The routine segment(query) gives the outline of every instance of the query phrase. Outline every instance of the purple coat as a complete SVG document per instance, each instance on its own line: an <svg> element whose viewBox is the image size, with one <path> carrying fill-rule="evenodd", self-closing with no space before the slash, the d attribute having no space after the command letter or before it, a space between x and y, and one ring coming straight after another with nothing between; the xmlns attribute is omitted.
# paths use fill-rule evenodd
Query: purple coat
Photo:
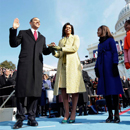
<svg viewBox="0 0 130 130"><path fill-rule="evenodd" d="M112 70L113 64L114 63L118 64L118 55L117 51L116 44L113 38L108 38L107 40L102 43L99 43L98 48L98 55L96 63L95 68L98 68L99 72L99 76L100 76L98 81L97 94L99 95L103 95L105 96L110 95L114 95L123 94L123 90L121 82L120 76L114 77L113 74Z"/></svg>
<svg viewBox="0 0 130 130"><path fill-rule="evenodd" d="M43 80L42 89L43 90L45 90L46 89L44 85L45 83L49 85L48 86L49 88L47 89L52 89L51 85L51 81L49 80Z"/></svg>

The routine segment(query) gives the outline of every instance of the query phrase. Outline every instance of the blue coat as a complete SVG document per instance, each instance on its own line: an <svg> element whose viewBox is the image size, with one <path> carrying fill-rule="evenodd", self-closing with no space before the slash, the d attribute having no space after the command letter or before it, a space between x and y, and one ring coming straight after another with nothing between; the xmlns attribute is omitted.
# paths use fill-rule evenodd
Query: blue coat
<svg viewBox="0 0 130 130"><path fill-rule="evenodd" d="M113 38L108 38L107 40L101 43L99 43L98 48L98 55L96 63L95 68L98 68L99 72L99 76L100 76L98 81L97 94L100 95L105 95L103 96L111 95L115 95L122 94L123 92L123 90L121 82L120 76L114 77L113 74L112 70L113 64L114 63L118 64L118 55L117 51L116 44Z"/></svg>

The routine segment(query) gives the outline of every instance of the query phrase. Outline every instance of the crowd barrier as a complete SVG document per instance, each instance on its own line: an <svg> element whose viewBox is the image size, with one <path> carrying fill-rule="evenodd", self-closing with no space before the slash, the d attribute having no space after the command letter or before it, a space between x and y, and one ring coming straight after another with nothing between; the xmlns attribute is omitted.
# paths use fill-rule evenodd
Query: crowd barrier
<svg viewBox="0 0 130 130"><path fill-rule="evenodd" d="M9 100L12 96L14 96L15 91L14 88L16 86L12 85L11 86L7 86L0 88L0 93L1 91L0 96L0 98L4 99L3 98L5 99L4 102L3 101L0 107L0 122L5 121L14 121L17 119L15 118L17 109L16 107L7 107L6 109L5 105ZM2 91L4 90L5 92L7 88L8 90L8 88L12 88L13 91L8 95L2 95Z"/></svg>

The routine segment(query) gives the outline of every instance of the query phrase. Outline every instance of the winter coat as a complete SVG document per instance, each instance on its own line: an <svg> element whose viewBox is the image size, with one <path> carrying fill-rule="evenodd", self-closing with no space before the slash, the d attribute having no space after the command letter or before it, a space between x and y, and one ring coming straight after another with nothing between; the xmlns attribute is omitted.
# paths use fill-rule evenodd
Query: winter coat
<svg viewBox="0 0 130 130"><path fill-rule="evenodd" d="M42 84L42 80L43 62L43 58L42 53L45 55L51 54L48 48L46 47L45 38L45 37L38 32L38 38L36 42L30 29L28 30L21 30L18 35L19 36L16 36L17 32L17 29L12 29L11 27L10 32L10 46L12 47L16 47L20 45L21 43L21 49L19 57L18 65L17 69L16 88L16 97L39 97L41 96Z"/></svg>
<svg viewBox="0 0 130 130"><path fill-rule="evenodd" d="M59 46L62 47L62 51L57 52L54 56L58 58L59 58L57 70L56 79L54 89L54 95L58 95L59 89L59 80L62 73L61 72L63 60L63 55L65 52L66 56L66 93L75 93L84 92L86 91L85 86L82 75L81 65L80 60L78 55L78 51L77 53L80 44L79 37L75 35L70 35L69 38L64 37L64 38L59 41Z"/></svg>
<svg viewBox="0 0 130 130"><path fill-rule="evenodd" d="M111 95L115 95L122 94L123 92L123 90L120 77L119 75L115 77L113 75L113 64L118 64L118 55L117 51L116 44L113 38L109 38L103 42L98 44L98 55L96 63L95 68L98 68L99 73L99 77L97 90L97 94L100 95L105 95L103 96Z"/></svg>

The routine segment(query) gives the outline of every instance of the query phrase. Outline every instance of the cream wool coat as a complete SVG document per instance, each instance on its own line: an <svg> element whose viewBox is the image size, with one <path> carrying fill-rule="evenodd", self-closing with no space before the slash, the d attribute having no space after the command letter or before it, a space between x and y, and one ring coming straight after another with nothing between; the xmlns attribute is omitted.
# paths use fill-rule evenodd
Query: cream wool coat
<svg viewBox="0 0 130 130"><path fill-rule="evenodd" d="M74 93L85 92L86 90L82 75L81 66L80 60L77 52L79 47L80 43L79 37L75 35L70 35L69 38L64 37L64 38L59 41L59 46L62 47L62 51L60 51L56 52L54 56L58 58L59 58L58 64L57 71L56 79L54 89L54 95L58 95L59 89L59 81L62 74L61 73L63 59L63 55L65 52L66 56L66 93Z"/></svg>

